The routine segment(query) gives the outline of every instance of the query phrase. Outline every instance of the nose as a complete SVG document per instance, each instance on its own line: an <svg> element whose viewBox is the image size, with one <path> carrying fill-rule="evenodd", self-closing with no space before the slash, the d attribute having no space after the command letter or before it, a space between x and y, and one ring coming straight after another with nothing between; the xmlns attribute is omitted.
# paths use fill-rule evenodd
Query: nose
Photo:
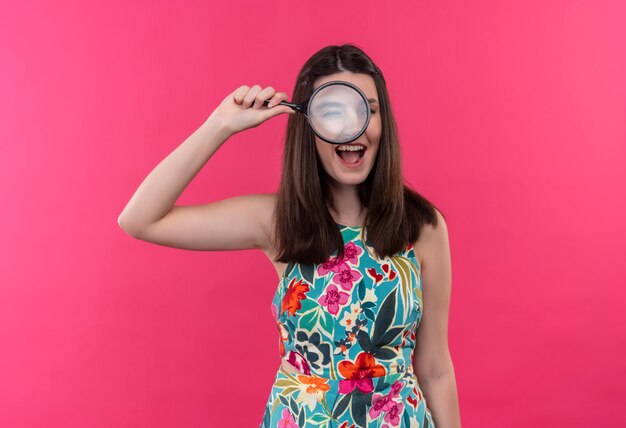
<svg viewBox="0 0 626 428"><path fill-rule="evenodd" d="M353 126L351 127L347 127L342 129L341 136L342 141L344 139L352 138L356 136L362 128Z"/></svg>

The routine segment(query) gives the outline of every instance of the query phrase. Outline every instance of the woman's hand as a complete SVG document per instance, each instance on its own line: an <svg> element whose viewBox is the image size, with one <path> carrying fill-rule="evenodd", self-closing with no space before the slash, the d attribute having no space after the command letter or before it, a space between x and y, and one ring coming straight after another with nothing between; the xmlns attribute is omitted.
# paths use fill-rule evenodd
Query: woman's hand
<svg viewBox="0 0 626 428"><path fill-rule="evenodd" d="M290 107L276 104L284 100L288 100L287 94L284 92L277 92L271 87L267 87L263 89L258 85L251 86L243 85L225 97L221 103L213 112L211 116L221 124L231 135L249 128L255 127L272 117L284 113L293 114L297 112ZM268 106L264 105L264 101L270 99Z"/></svg>

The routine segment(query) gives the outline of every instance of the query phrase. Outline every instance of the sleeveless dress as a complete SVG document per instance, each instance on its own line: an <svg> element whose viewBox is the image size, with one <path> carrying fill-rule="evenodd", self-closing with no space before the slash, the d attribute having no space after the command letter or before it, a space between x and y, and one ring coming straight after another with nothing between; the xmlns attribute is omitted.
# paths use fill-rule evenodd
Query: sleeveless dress
<svg viewBox="0 0 626 428"><path fill-rule="evenodd" d="M336 251L322 264L289 263L273 297L271 310L279 331L279 354L300 372L290 373L279 366L265 409L260 428L372 428L436 428L413 369L412 360L417 330L422 314L422 291L421 270L411 245L390 258L380 259L375 256L362 226L354 227L337 224L343 237L345 248L344 259L338 260Z"/></svg>

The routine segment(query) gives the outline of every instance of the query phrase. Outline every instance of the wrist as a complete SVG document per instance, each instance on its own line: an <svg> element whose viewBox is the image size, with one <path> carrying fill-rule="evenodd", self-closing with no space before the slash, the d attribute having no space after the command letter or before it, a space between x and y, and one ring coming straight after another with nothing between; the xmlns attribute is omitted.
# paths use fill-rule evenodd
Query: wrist
<svg viewBox="0 0 626 428"><path fill-rule="evenodd" d="M224 120L223 120L218 116L213 114L204 122L203 126L210 129L210 133L218 136L224 141L234 134L228 127Z"/></svg>

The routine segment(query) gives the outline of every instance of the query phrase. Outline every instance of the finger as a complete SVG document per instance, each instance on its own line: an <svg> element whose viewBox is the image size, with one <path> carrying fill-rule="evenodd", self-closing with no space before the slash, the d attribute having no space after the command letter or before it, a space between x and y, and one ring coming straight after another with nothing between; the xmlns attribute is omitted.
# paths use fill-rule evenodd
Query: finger
<svg viewBox="0 0 626 428"><path fill-rule="evenodd" d="M276 106L263 110L262 111L264 115L264 119L262 120L266 120L272 117L276 116L280 114L294 114L297 112L290 107L288 106L279 105L281 106Z"/></svg>
<svg viewBox="0 0 626 428"><path fill-rule="evenodd" d="M277 92L277 93L273 95L268 104L268 107L272 107L279 104L280 102L284 100L284 101L288 100L288 95L284 92Z"/></svg>
<svg viewBox="0 0 626 428"><path fill-rule="evenodd" d="M253 85L245 96L244 96L242 105L244 108L248 108L251 106L259 92L261 91L261 87L258 85Z"/></svg>
<svg viewBox="0 0 626 428"><path fill-rule="evenodd" d="M254 109L258 109L263 105L264 101L272 96L275 92L274 88L270 87L266 87L266 88L261 91L260 91L255 100L254 104L252 108Z"/></svg>
<svg viewBox="0 0 626 428"><path fill-rule="evenodd" d="M246 85L241 85L234 93L234 99L237 104L241 105L244 97L250 88Z"/></svg>

